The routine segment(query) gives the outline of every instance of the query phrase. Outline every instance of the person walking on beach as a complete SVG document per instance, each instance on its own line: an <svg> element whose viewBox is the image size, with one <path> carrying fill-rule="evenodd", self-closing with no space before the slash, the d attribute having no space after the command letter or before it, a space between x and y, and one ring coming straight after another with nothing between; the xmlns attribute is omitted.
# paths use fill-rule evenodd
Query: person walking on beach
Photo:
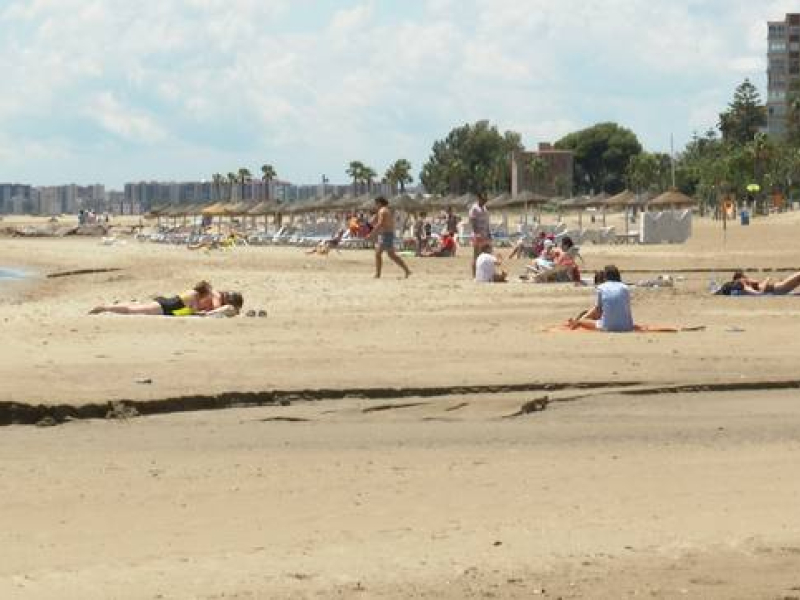
<svg viewBox="0 0 800 600"><path fill-rule="evenodd" d="M415 243L415 256L420 257L423 255L423 243L425 232L425 221L426 213L422 212L418 214L413 226L413 232Z"/></svg>
<svg viewBox="0 0 800 600"><path fill-rule="evenodd" d="M448 206L445 213L446 231L450 236L454 237L458 234L458 229L459 217L455 215L453 211L452 206Z"/></svg>
<svg viewBox="0 0 800 600"><path fill-rule="evenodd" d="M395 235L395 229L394 216L389 206L388 200L383 197L378 197L374 200L377 210L377 214L374 221L374 227L369 235L369 239L377 239L375 250L375 278L380 278L382 271L382 256L385 251L389 258L403 270L407 279L411 275L411 271L401 257L397 255L394 247Z"/></svg>
<svg viewBox="0 0 800 600"><path fill-rule="evenodd" d="M476 202L471 208L469 212L469 222L471 226L473 234L473 259L471 264L473 280L475 278L476 272L476 260L481 253L484 246L491 243L490 217L487 207L486 209L487 197L482 193L478 193Z"/></svg>

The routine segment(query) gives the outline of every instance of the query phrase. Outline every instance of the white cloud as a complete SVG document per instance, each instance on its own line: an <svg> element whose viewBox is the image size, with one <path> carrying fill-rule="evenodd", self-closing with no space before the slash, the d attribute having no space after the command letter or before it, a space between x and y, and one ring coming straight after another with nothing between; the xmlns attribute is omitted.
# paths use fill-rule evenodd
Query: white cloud
<svg viewBox="0 0 800 600"><path fill-rule="evenodd" d="M131 142L146 144L155 144L163 142L167 136L166 132L150 115L123 105L112 93L102 93L87 108L87 116L96 121L107 131Z"/></svg>
<svg viewBox="0 0 800 600"><path fill-rule="evenodd" d="M189 165L198 172L175 172L174 177L194 177L230 166L270 160L284 176L313 181L321 171L344 180L343 164L358 157L378 168L403 155L420 167L433 141L454 126L483 117L523 133L526 143L548 140L600 120L615 119L635 128L647 144L662 145L671 130L687 138L691 131L711 126L744 76L764 85L766 20L796 9L796 0L758 3L741 0L414 0L407 3L343 0L335 10L324 11L308 0L15 0L0 9L0 69L4 74L4 94L0 95L0 140L16 140L25 155L0 165L0 179L44 172L64 181L86 175L63 168L88 161L46 161L47 144L80 158L91 154L99 172L92 179L103 179L113 160L130 158L131 170L143 174ZM145 154L137 146L155 143Z"/></svg>

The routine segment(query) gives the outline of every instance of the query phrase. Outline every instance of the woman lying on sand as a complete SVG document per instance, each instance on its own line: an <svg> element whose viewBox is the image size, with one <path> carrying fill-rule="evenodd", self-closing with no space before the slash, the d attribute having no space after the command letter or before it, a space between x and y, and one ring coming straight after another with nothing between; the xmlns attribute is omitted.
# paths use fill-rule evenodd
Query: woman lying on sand
<svg viewBox="0 0 800 600"><path fill-rule="evenodd" d="M157 296L152 302L106 305L98 306L91 310L89 314L111 313L127 315L179 316L225 316L232 317L238 315L243 305L243 298L241 293L233 291L216 291L207 281L201 281L191 289L179 295L168 297Z"/></svg>
<svg viewBox="0 0 800 600"><path fill-rule="evenodd" d="M617 267L613 265L605 266L604 272L595 274L595 283L597 287L597 300L595 306L577 317L568 321L566 328L572 330L602 331L611 332L631 332L672 333L680 331L695 331L704 329L704 327L685 328L637 325L633 321L630 303L630 296L627 286L621 282L621 275Z"/></svg>
<svg viewBox="0 0 800 600"><path fill-rule="evenodd" d="M773 281L769 278L758 280L747 277L743 271L737 270L733 275L732 280L724 284L716 293L722 295L785 295L790 293L800 286L800 272L794 274L780 281Z"/></svg>

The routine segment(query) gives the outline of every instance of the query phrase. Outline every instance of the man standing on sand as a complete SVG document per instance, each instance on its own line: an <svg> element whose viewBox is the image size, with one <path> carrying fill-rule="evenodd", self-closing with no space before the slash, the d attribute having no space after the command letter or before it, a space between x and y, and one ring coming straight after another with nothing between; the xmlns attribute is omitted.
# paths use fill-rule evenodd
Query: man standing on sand
<svg viewBox="0 0 800 600"><path fill-rule="evenodd" d="M473 236L473 247L472 274L474 280L476 273L476 261L484 246L491 243L490 219L488 209L486 208L487 198L484 193L477 193L477 201L471 208L469 212L469 221L472 228Z"/></svg>
<svg viewBox="0 0 800 600"><path fill-rule="evenodd" d="M370 239L377 239L375 258L375 278L380 278L382 270L382 257L384 250L390 259L403 269L406 279L410 276L411 272L403 260L396 253L394 248L395 232L394 216L389 206L388 200L383 197L378 197L374 200L377 210L377 214L374 220L374 226L368 237Z"/></svg>

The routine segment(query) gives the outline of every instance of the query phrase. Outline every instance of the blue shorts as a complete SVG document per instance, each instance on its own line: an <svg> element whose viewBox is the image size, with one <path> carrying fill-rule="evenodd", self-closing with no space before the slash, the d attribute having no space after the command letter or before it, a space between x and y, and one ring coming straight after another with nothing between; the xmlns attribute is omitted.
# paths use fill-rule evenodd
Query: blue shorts
<svg viewBox="0 0 800 600"><path fill-rule="evenodd" d="M382 232L380 235L379 248L383 250L390 250L394 249L395 236L394 232Z"/></svg>

